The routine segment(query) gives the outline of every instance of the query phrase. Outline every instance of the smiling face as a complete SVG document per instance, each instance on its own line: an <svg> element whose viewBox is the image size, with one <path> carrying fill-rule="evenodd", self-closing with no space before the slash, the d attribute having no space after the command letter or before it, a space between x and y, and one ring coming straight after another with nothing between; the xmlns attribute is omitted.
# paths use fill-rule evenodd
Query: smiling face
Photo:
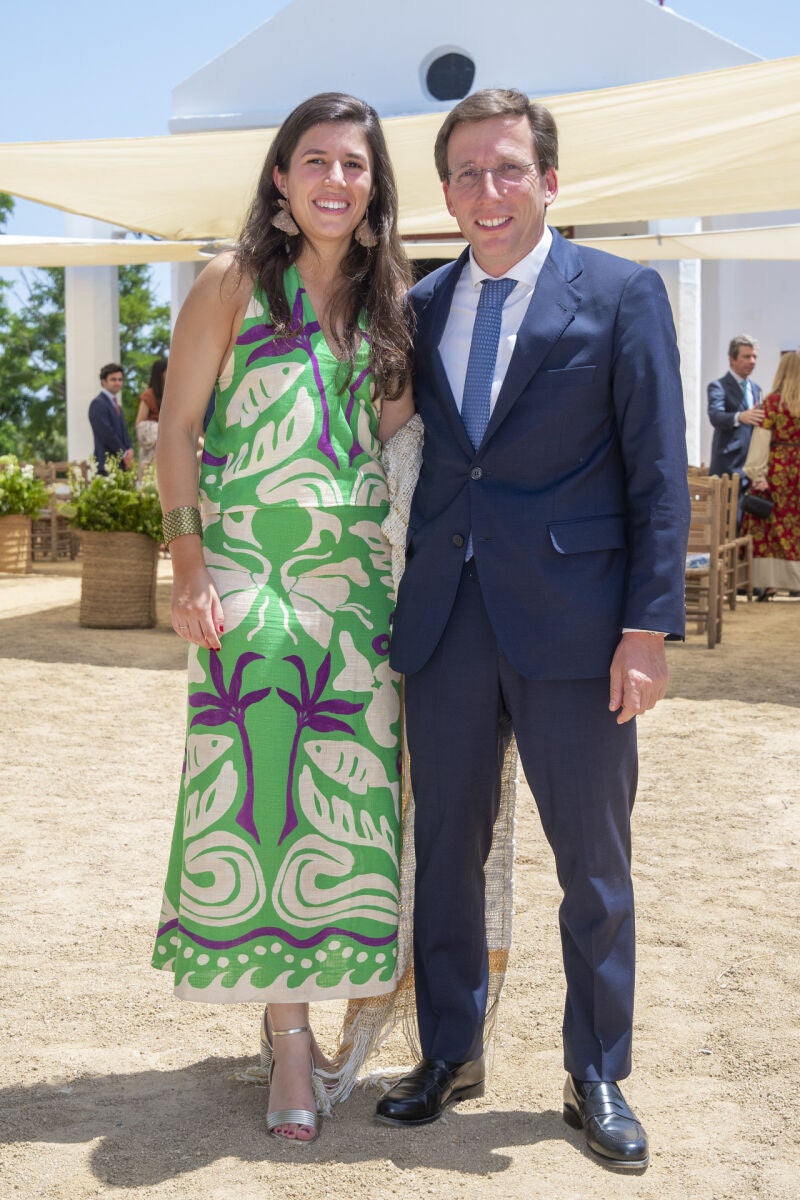
<svg viewBox="0 0 800 1200"><path fill-rule="evenodd" d="M454 128L449 138L447 159L450 178L442 183L448 209L472 247L479 266L494 277L502 275L529 253L538 243L544 231L546 208L557 196L557 174L552 168L540 175L529 120L524 116L499 116L476 122L463 122ZM521 167L533 163L517 182L505 182L496 175L484 172L474 188L461 188L456 182L468 168L501 168L506 165Z"/></svg>
<svg viewBox="0 0 800 1200"><path fill-rule="evenodd" d="M324 243L341 243L343 249L349 245L353 232L364 216L374 190L371 153L365 132L355 123L334 120L312 126L300 138L293 152L286 173L274 168L273 177L275 185L289 201L294 219L307 239L320 248Z"/></svg>

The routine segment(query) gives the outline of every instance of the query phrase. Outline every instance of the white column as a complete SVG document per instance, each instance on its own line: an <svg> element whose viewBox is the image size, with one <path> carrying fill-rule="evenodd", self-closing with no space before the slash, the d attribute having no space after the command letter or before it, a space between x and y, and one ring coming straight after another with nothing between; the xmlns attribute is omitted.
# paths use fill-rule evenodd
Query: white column
<svg viewBox="0 0 800 1200"><path fill-rule="evenodd" d="M702 458L703 425L705 414L701 373L702 299L701 261L697 258L673 263L661 262L653 263L665 281L672 306L681 360L681 374L683 385L688 459L691 464L700 465ZM702 221L698 219L657 220L650 223L650 233L655 234L696 233L702 231Z"/></svg>
<svg viewBox="0 0 800 1200"><path fill-rule="evenodd" d="M205 263L180 262L170 264L171 295L170 299L171 307L171 327L174 331L175 322L188 293L197 276Z"/></svg>
<svg viewBox="0 0 800 1200"><path fill-rule="evenodd" d="M119 338L118 272L116 267L87 267L65 267L66 388L67 454L71 461L81 461L93 453L93 439L88 418L89 402L100 390L99 369L108 362L119 361L120 347ZM108 238L112 231L112 226L89 218L68 214L65 220L66 236Z"/></svg>

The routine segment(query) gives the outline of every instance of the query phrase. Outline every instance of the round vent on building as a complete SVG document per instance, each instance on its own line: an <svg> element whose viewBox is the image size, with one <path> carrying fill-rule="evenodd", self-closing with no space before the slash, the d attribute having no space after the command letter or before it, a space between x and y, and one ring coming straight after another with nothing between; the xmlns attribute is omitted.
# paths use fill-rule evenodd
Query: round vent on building
<svg viewBox="0 0 800 1200"><path fill-rule="evenodd" d="M430 95L435 99L441 101L460 100L468 94L472 86L475 75L475 65L471 58L459 52L448 52L440 55L433 60L425 71L425 85Z"/></svg>

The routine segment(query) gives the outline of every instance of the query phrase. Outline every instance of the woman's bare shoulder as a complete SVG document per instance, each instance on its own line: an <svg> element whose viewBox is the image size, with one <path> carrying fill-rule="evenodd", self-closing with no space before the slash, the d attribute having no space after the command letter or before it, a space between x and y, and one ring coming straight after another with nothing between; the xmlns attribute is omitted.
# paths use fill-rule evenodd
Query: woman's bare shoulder
<svg viewBox="0 0 800 1200"><path fill-rule="evenodd" d="M225 308L238 308L243 299L247 302L253 290L253 281L249 274L241 270L237 263L233 251L226 251L214 257L203 269L192 287L192 293L208 302L218 304Z"/></svg>

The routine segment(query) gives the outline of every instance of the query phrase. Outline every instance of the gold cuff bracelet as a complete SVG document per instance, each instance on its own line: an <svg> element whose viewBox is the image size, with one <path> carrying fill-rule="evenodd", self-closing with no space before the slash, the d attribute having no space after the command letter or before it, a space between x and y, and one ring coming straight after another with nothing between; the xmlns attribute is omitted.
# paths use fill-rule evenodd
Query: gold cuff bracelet
<svg viewBox="0 0 800 1200"><path fill-rule="evenodd" d="M202 536L203 528L199 509L194 506L185 506L172 509L163 515L163 529L164 541L166 546L178 537L188 534L196 534Z"/></svg>

